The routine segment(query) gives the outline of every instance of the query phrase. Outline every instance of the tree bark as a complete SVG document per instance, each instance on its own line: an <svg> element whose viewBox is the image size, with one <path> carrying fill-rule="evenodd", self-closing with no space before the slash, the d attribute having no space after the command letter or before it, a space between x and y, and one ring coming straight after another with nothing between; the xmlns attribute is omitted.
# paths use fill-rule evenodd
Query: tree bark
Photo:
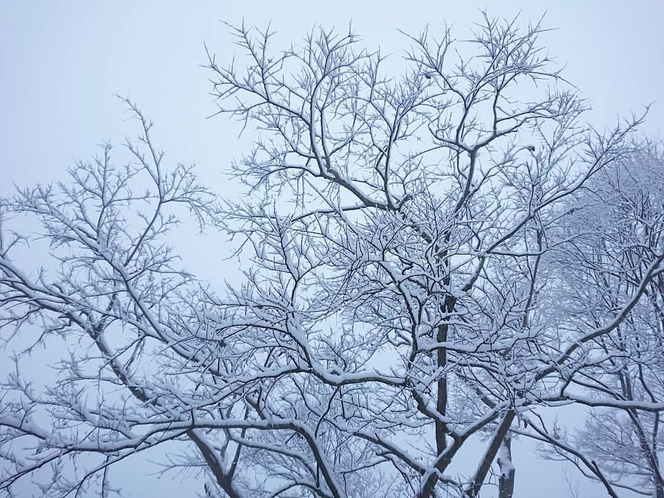
<svg viewBox="0 0 664 498"><path fill-rule="evenodd" d="M497 460L500 472L499 483L499 498L512 498L513 496L515 480L515 469L512 458L511 447L511 435L507 434L502 442Z"/></svg>
<svg viewBox="0 0 664 498"><path fill-rule="evenodd" d="M502 446L504 439L508 436L508 432L515 417L515 411L508 411L498 427L483 459L477 471L473 482L466 492L466 498L477 498L492 464Z"/></svg>

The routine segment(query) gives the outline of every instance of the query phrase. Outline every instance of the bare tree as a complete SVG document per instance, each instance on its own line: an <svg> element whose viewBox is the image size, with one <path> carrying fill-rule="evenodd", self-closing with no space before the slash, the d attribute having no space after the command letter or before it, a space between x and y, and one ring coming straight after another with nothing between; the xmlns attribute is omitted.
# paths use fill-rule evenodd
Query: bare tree
<svg viewBox="0 0 664 498"><path fill-rule="evenodd" d="M143 128L138 145L128 144L135 163L123 169L112 165L109 146L95 163L81 163L71 171L73 183L27 190L2 205L6 217L29 213L40 221L58 270L32 273L12 261L19 239L3 239L0 258L1 328L13 343L31 322L43 330L34 343L62 342L68 348L55 381L41 389L27 382L20 356L0 406L0 441L4 466L0 488L12 493L24 479L44 478L43 494L57 496L98 486L109 492L109 468L118 461L170 441L185 444L185 454L172 456L171 465L197 469L208 477L208 496L261 497L478 496L503 445L498 464L507 469L510 431L532 407L562 399L571 374L587 366L586 346L611 334L627 320L662 271L660 251L647 260L630 294L618 298L614 314L564 333L547 313L553 279L555 247L567 244L565 201L597 173L625 155L624 141L639 119L602 134L583 124L584 106L537 43L543 27L494 20L485 15L469 41L455 41L449 31L412 37L402 74L390 78L382 72L383 56L358 48L357 36L314 29L302 48L274 51L271 32L233 27L244 57L226 66L210 55L209 67L219 108L258 132L255 148L233 166L236 176L249 187L243 201L219 205L183 165L170 170L150 138L150 124L132 104ZM243 283L224 292L198 282L181 268L166 239L180 205L190 209L201 224L209 223L240 240L239 251L250 260ZM447 469L470 438L482 435L488 442L475 471L459 477Z"/></svg>
<svg viewBox="0 0 664 498"><path fill-rule="evenodd" d="M585 475L604 482L616 494L621 487L646 496L664 497L664 476L660 462L662 439L660 420L664 407L663 361L664 357L664 281L660 273L643 289L644 297L630 315L612 333L600 336L589 344L586 354L592 361L577 369L563 392L564 399L592 407L584 427L576 429L564 438L547 434L554 446L554 455L572 460ZM664 232L664 161L661 144L643 141L635 143L629 155L607 168L586 184L574 201L576 213L570 220L570 231L581 234L558 260L566 267L563 292L574 305L571 317L578 327L596 326L614 316L623 301L639 291L643 275L652 261L661 257Z"/></svg>

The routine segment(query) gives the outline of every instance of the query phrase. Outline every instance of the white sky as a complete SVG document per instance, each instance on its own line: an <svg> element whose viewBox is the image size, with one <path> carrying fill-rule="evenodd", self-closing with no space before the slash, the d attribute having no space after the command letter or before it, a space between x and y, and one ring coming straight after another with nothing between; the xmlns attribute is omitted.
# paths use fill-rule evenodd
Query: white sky
<svg viewBox="0 0 664 498"><path fill-rule="evenodd" d="M237 138L239 128L222 117L204 119L215 111L209 92L208 74L199 66L205 63L204 41L220 60L228 60L233 51L227 29L219 20L264 26L269 20L284 40L297 42L315 23L347 29L349 20L368 45L398 57L407 44L396 28L415 34L428 23L433 33L445 23L453 24L459 37L467 36L470 23L479 19L478 8L485 7L492 16L512 17L521 10L523 19L538 19L546 12L545 25L560 28L541 39L544 44L566 70L564 74L593 105L592 122L599 127L614 125L618 115L642 111L643 106L657 100L643 129L652 136L664 130L664 37L662 27L664 0L583 0L435 1L381 1L339 0L333 3L297 0L215 2L133 1L94 2L82 0L65 2L4 0L0 2L0 195L10 193L12 181L24 185L63 178L67 166L94 153L96 144L109 139L119 145L123 137L137 130L114 94L130 95L156 123L155 137L173 161L198 162L200 175L220 191L233 187L222 185L221 169L244 150ZM514 452L517 466L517 497L559 498L567 495L559 472L517 448ZM146 490L135 487L133 497ZM589 489L583 496L593 498Z"/></svg>

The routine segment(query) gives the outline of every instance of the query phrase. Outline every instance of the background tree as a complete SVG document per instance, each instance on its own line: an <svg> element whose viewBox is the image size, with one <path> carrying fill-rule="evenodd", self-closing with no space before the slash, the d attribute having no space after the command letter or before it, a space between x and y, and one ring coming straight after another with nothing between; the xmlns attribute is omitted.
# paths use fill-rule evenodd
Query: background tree
<svg viewBox="0 0 664 498"><path fill-rule="evenodd" d="M553 457L570 459L586 476L606 482L615 497L620 489L627 489L646 496L664 497L664 480L659 460L662 441L660 419L664 404L663 378L664 342L664 324L662 310L664 282L660 273L644 289L644 297L629 316L610 334L601 336L591 342L585 354L593 361L576 371L563 392L563 398L592 408L584 427L567 434L545 434L554 445ZM630 154L599 173L585 185L573 201L575 213L569 220L568 233L579 234L558 259L565 282L561 299L571 303L570 323L577 327L594 327L616 315L621 302L638 292L644 272L661 253L664 224L664 159L660 143L644 141L634 144Z"/></svg>
<svg viewBox="0 0 664 498"><path fill-rule="evenodd" d="M134 161L124 168L114 166L107 146L99 159L72 168L70 183L25 190L3 204L5 218L27 214L39 220L57 269L30 272L12 257L24 236L4 237L0 251L2 331L13 345L24 340L26 324L37 323L42 331L31 344L59 342L66 350L54 382L39 386L27 380L26 358L19 354L0 406L0 442L5 463L0 486L10 492L29 478L43 484L41 493L55 496L99 486L104 494L110 491L108 468L121 459L175 441L185 448L169 462L205 473L208 496L434 497L478 495L511 428L533 407L563 398L570 376L594 364L585 347L616 331L632 315L651 282L661 274L661 251L646 260L631 293L617 297L614 314L565 332L545 309L553 293L555 248L568 242L566 200L592 177L625 154L624 140L638 120L601 134L583 124L584 105L561 78L537 43L542 27L494 20L485 15L470 41L456 42L447 30L437 39L426 32L412 39L402 74L389 79L382 71L383 56L358 48L356 36L315 29L302 47L279 52L271 49L272 32L235 28L244 58L225 66L210 55L209 66L219 107L259 133L254 147L233 169L249 188L242 202L219 204L184 165L168 168L150 136L151 123L129 102L143 129L136 144L127 144ZM167 239L178 220L178 207L187 207L203 227L207 223L235 237L246 264L244 283L220 292L183 271ZM447 470L470 439L482 435L488 443L474 473L453 475ZM506 470L509 454L503 450L498 464Z"/></svg>

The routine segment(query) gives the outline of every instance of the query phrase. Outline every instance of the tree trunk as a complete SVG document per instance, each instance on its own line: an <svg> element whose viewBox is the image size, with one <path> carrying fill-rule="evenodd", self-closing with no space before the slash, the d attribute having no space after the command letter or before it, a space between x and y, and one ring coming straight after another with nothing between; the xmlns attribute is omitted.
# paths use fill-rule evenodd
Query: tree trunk
<svg viewBox="0 0 664 498"><path fill-rule="evenodd" d="M664 498L664 487L656 476L655 481L655 497L658 498Z"/></svg>
<svg viewBox="0 0 664 498"><path fill-rule="evenodd" d="M515 468L512 460L511 447L511 437L508 433L504 438L500 448L499 454L497 461L500 470L499 485L499 498L512 498L514 490L515 476Z"/></svg>

